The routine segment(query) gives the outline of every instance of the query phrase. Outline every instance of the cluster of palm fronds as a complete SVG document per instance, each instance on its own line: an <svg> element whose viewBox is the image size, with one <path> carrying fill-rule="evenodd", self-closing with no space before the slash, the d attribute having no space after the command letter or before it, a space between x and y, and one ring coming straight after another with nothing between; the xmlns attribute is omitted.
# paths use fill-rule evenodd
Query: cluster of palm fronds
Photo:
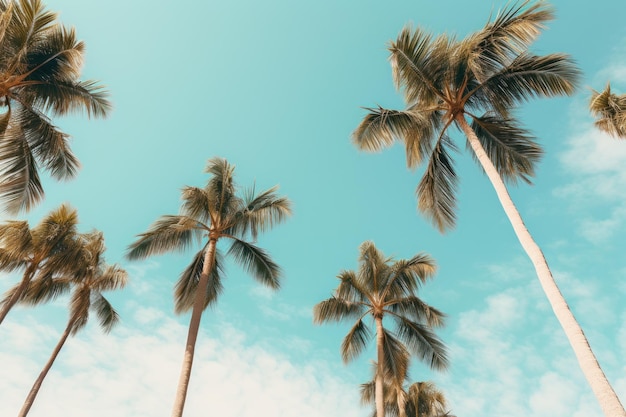
<svg viewBox="0 0 626 417"><path fill-rule="evenodd" d="M561 54L535 55L528 49L554 14L545 2L510 4L483 28L460 40L447 34L434 37L420 29L405 28L389 46L394 82L405 98L405 110L371 108L352 136L355 144L360 150L377 151L398 141L404 145L409 169L426 163L425 172L417 187L418 207L442 232L455 226L457 174L452 155L458 150L448 129L454 125L465 135L467 147L490 180L519 239L531 259L556 314L606 415L625 417L626 413L598 364L583 333L556 286L543 254L529 233L509 195L504 181L530 181L543 151L537 140L513 116L518 105L533 98L573 94L581 74L568 55ZM44 195L39 175L41 168L60 181L75 176L80 164L69 148L69 136L53 125L51 117L81 110L94 117L105 117L110 109L106 91L96 81L80 81L84 47L73 30L58 23L55 14L45 10L40 0L0 0L0 202L11 215L31 209ZM449 365L445 346L433 330L444 324L444 314L417 297L418 289L435 271L434 261L425 253L401 261L386 257L369 241L360 247L359 270L339 273L340 283L333 296L314 307L314 322L356 320L340 347L344 362L356 358L373 338L377 339L374 380L362 386L362 401L375 404L375 416L434 417L449 415L444 395L430 383L418 382L405 388L412 355L441 371ZM126 257L132 260L189 248L197 241L202 244L175 286L176 313L192 312L173 416L182 417L202 312L216 301L223 288L222 257L230 256L257 280L270 288L279 289L281 269L256 242L256 237L292 214L289 200L276 194L276 187L257 194L254 189L241 193L234 180L234 167L224 159L210 159L206 172L211 176L205 187L184 187L180 214L162 216L130 246ZM126 272L103 261L104 243L101 232L77 233L77 213L64 204L32 229L25 221L10 221L0 226L0 270L24 273L21 281L7 292L0 303L0 324L15 303L40 304L71 290L69 320L60 340L26 400L20 416L26 416L45 377L66 339L86 325L90 310L95 312L103 329L108 332L119 318L101 292L125 286ZM626 138L626 96L614 95L608 85L605 91L592 93L591 110L598 118L597 126L613 135ZM227 253L222 254L218 242L229 241Z"/></svg>

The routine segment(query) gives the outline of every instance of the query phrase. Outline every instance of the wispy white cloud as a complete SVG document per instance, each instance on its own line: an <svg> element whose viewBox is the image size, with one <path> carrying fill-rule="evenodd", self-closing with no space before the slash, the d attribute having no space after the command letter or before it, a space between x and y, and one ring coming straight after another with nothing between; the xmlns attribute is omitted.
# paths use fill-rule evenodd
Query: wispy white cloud
<svg viewBox="0 0 626 417"><path fill-rule="evenodd" d="M187 328L156 310L144 309L136 312L135 317L142 326L138 328L120 327L108 336L90 330L69 340L48 377L31 412L32 416L61 417L125 415L143 417L161 415L172 406ZM294 364L288 357L248 341L243 333L225 324L216 335L200 334L186 410L188 415L202 415L208 413L226 417L239 417L263 415L312 417L333 415L354 416L363 415L363 411L354 405L358 403L356 383L346 381L346 374L338 375L335 367L318 360L303 364ZM3 376L0 380L0 415L15 415L60 332L49 326L30 323L8 324L0 329L0 338L3 342L0 366Z"/></svg>

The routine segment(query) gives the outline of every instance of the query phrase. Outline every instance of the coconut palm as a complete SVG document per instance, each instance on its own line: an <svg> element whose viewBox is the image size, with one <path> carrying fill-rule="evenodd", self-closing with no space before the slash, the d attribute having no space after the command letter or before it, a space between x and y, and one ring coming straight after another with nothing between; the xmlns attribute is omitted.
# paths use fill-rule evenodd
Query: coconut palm
<svg viewBox="0 0 626 417"><path fill-rule="evenodd" d="M127 279L127 273L117 265L106 265L103 255L105 249L103 237L100 231L78 236L77 242L80 247L77 256L73 259L71 272L59 275L53 279L32 281L20 301L27 304L38 304L55 298L60 294L69 289L70 285L74 284L69 307L70 313L66 327L60 339L29 393L18 416L23 417L27 415L34 401L45 378L69 336L74 335L87 324L90 310L94 312L98 318L99 323L104 332L108 333L119 320L119 316L106 298L102 295L102 291L116 290L124 287Z"/></svg>
<svg viewBox="0 0 626 417"><path fill-rule="evenodd" d="M410 417L436 417L451 416L447 408L447 402L445 396L442 391L437 388L435 384L429 381L423 382L416 382L412 384L406 389L401 385L396 384L394 379L394 382L384 381L385 391L385 408L387 416ZM372 404L374 401L375 381L371 381L361 386L361 400L363 404ZM376 417L375 410L372 417Z"/></svg>
<svg viewBox="0 0 626 417"><path fill-rule="evenodd" d="M231 242L227 254L240 264L260 283L274 289L279 289L281 272L279 267L264 250L253 244L259 233L267 230L286 219L291 213L289 200L276 194L277 186L257 194L253 188L240 196L233 177L234 167L224 159L214 158L208 161L206 172L212 175L204 188L184 187L182 191L183 202L179 215L167 215L160 218L130 246L127 257L132 260L143 259L153 255L174 251L182 251L191 246L194 240L200 241L204 238L203 244L188 267L182 273L175 287L175 312L180 313L192 310L182 368L172 416L182 416L192 365L202 311L209 305L215 303L222 290L221 252L217 247L218 240L225 239Z"/></svg>
<svg viewBox="0 0 626 417"><path fill-rule="evenodd" d="M610 83L606 87L601 93L593 90L590 102L590 111L596 118L595 125L601 130L615 137L626 139L626 94L618 95L611 92Z"/></svg>
<svg viewBox="0 0 626 417"><path fill-rule="evenodd" d="M532 261L538 277L551 305L573 348L584 373L607 416L626 416L623 408L601 369L583 333L556 284L542 252L528 231L506 188L504 180L529 182L542 153L541 147L513 116L512 112L518 104L535 97L548 97L573 94L579 78L579 71L568 56L562 54L534 55L527 50L546 22L553 18L553 12L545 2L524 3L507 7L481 30L460 40L446 34L434 37L420 29L404 28L395 42L390 45L392 71L396 87L402 91L406 105L405 110L371 109L353 134L354 143L361 150L378 151L398 141L405 145L407 165L412 169L427 160L426 170L417 188L418 208L442 233L455 225L457 177L451 153L457 148L450 135L451 125L459 128L467 139L467 146L490 180L522 246Z"/></svg>
<svg viewBox="0 0 626 417"><path fill-rule="evenodd" d="M344 362L349 362L360 354L372 337L372 332L364 320L369 315L374 323L376 342L377 366L375 386L377 416L384 417L384 380L404 379L411 353L428 364L432 369L444 370L448 364L445 346L433 331L433 327L444 326L444 314L421 300L416 294L419 286L434 275L436 267L434 262L427 254L419 254L409 259L394 260L380 252L372 242L368 241L360 245L359 266L358 271L343 271L337 276L341 281L332 297L317 304L313 311L315 324L333 321L356 320L341 344L341 354ZM395 322L395 332L387 329L382 321L386 317Z"/></svg>
<svg viewBox="0 0 626 417"><path fill-rule="evenodd" d="M42 198L44 193L39 176L39 168L47 170L54 179L63 180L74 177L80 164L69 148L69 136L52 124L51 117L83 110L90 116L104 117L110 109L106 93L96 81L79 81L84 52L84 43L77 40L74 29L62 26L57 20L57 15L45 9L40 0L0 0L0 124L0 199L6 206L7 211L14 214L22 210L28 210Z"/></svg>
<svg viewBox="0 0 626 417"><path fill-rule="evenodd" d="M65 273L72 264L78 248L75 244L78 218L76 211L67 205L63 205L49 213L36 227L31 229L26 221L8 221L0 226L0 271L6 272L23 271L21 282L6 294L0 302L0 324L14 305L21 299L32 280L49 281L55 274Z"/></svg>

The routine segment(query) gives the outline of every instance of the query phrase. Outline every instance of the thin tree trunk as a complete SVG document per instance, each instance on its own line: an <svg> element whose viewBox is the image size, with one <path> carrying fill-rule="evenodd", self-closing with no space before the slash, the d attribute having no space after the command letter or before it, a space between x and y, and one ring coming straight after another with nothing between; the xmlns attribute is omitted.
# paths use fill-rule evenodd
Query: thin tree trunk
<svg viewBox="0 0 626 417"><path fill-rule="evenodd" d="M626 417L626 412L615 392L608 381L591 349L582 329L569 308L554 279L542 252L528 231L507 190L505 185L496 169L483 148L475 133L467 123L463 115L459 114L455 119L468 139L469 143L491 182L521 244L534 265L538 278L555 314L565 333L573 349L581 368L597 399L606 417Z"/></svg>
<svg viewBox="0 0 626 417"><path fill-rule="evenodd" d="M375 381L375 393L376 413L376 417L385 417L384 393L383 388L384 360L384 354L383 350L384 336L382 322L382 317L375 317L376 329L377 365L377 369Z"/></svg>
<svg viewBox="0 0 626 417"><path fill-rule="evenodd" d="M70 321L55 348L53 352L30 391L18 416L19 417L25 417L28 413L32 405L47 374L52 366L58 355L69 335L71 331L72 322Z"/></svg>
<svg viewBox="0 0 626 417"><path fill-rule="evenodd" d="M182 417L186 397L189 383L194 355L195 346L198 334L201 317L204 307L210 270L214 262L217 239L211 238L209 242L200 279L196 291L189 327L185 351L174 406L173 405L172 417Z"/></svg>
<svg viewBox="0 0 626 417"><path fill-rule="evenodd" d="M16 290L3 306L0 312L0 325L3 321L8 313L21 297L24 292L27 288L33 277L35 269L30 267L25 271L22 281Z"/></svg>

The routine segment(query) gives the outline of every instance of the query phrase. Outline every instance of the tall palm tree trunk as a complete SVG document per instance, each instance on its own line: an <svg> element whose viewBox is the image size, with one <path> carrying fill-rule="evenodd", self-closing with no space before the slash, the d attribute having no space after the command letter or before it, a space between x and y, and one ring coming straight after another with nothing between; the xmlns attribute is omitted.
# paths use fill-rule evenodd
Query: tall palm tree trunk
<svg viewBox="0 0 626 417"><path fill-rule="evenodd" d="M182 417L186 397L189 383L194 354L195 346L198 334L201 317L204 307L206 296L210 270L214 262L217 238L210 238L205 256L203 268L195 295L195 298L190 321L185 352L182 366L174 405L172 413L172 417Z"/></svg>
<svg viewBox="0 0 626 417"><path fill-rule="evenodd" d="M46 376L71 332L73 320L70 320L64 332L51 355L29 393L18 416L19 417L26 417L33 403Z"/></svg>
<svg viewBox="0 0 626 417"><path fill-rule="evenodd" d="M384 341L384 336L382 322L382 317L375 317L376 331L377 364L377 369L375 381L375 393L376 413L376 417L385 417L384 393L383 389L384 357L383 347Z"/></svg>
<svg viewBox="0 0 626 417"><path fill-rule="evenodd" d="M0 325L3 321L8 313L17 302L20 298L28 286L34 275L35 268L30 268L25 271L22 281L16 290L2 308L0 312Z"/></svg>
<svg viewBox="0 0 626 417"><path fill-rule="evenodd" d="M534 240L524 224L522 219L509 194L506 187L497 170L489 158L475 133L470 127L462 114L458 114L455 119L466 136L476 156L489 178L521 244L534 265L538 278L555 314L565 333L573 349L581 368L597 399L606 417L626 417L626 412L615 392L608 381L590 347L587 339L567 304L554 279L542 251Z"/></svg>

